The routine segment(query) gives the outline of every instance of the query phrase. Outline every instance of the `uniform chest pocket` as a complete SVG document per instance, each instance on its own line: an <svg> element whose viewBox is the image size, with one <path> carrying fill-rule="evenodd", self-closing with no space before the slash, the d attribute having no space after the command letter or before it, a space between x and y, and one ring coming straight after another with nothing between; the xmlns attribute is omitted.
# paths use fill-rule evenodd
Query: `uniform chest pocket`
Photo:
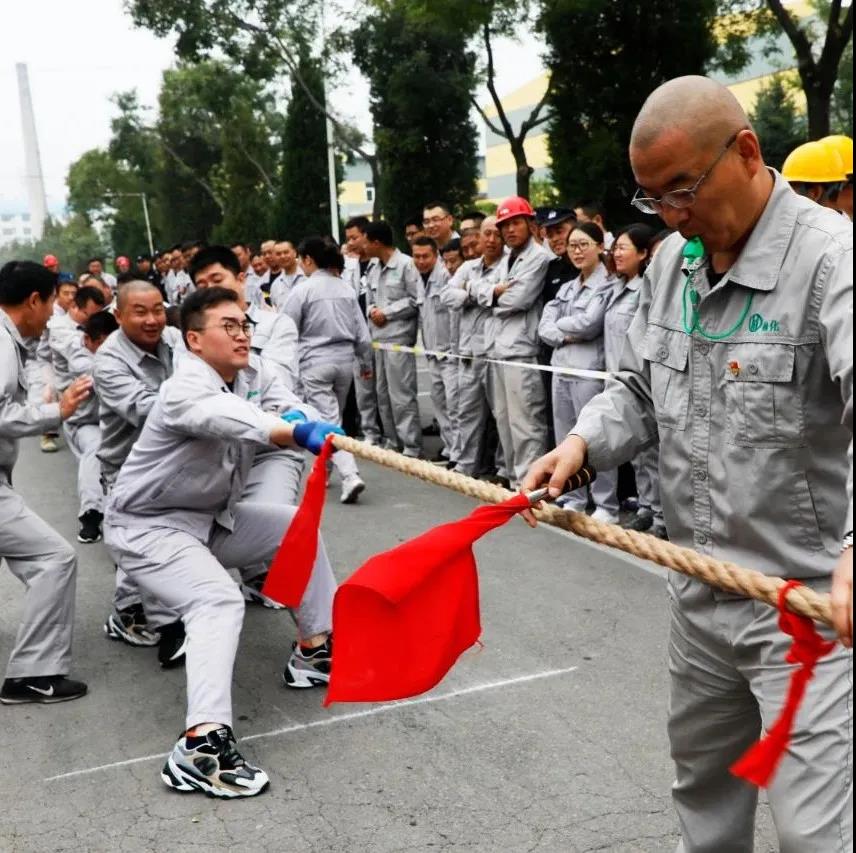
<svg viewBox="0 0 856 853"><path fill-rule="evenodd" d="M650 325L641 343L640 354L649 362L652 394L658 426L676 430L686 430L690 395L690 384L688 364L689 339L684 333Z"/></svg>
<svg viewBox="0 0 856 853"><path fill-rule="evenodd" d="M733 445L752 447L797 447L805 445L805 429L801 394L795 378L795 346L782 344L737 344L727 347L726 382L725 392L728 442Z"/></svg>
<svg viewBox="0 0 856 853"><path fill-rule="evenodd" d="M396 274L388 274L382 281L380 288L384 305L402 299L405 295L405 290L403 276Z"/></svg>

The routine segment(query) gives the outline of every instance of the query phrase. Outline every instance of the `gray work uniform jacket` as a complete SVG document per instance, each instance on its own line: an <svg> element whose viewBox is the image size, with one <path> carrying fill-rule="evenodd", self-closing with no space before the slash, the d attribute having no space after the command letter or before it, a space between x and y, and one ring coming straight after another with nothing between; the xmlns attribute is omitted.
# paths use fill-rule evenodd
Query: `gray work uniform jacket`
<svg viewBox="0 0 856 853"><path fill-rule="evenodd" d="M70 385L73 379L68 363L69 355L75 346L82 346L82 331L68 314L53 316L48 323L48 342L53 370L56 380L56 390L61 393Z"/></svg>
<svg viewBox="0 0 856 853"><path fill-rule="evenodd" d="M80 377L93 377L94 369L94 354L80 341L74 341L66 352L68 370L72 381ZM99 424L99 402L96 389L90 395L65 422L74 426Z"/></svg>
<svg viewBox="0 0 856 853"><path fill-rule="evenodd" d="M351 284L325 270L317 270L294 286L287 296L283 309L283 315L291 320L296 327L298 339L299 365L301 369L328 364L353 364L356 357L362 370L371 370L371 340L366 322Z"/></svg>
<svg viewBox="0 0 856 853"><path fill-rule="evenodd" d="M849 221L795 194L776 172L775 186L766 207L735 264L718 284L709 289L706 262L696 278L701 326L708 335L723 334L723 340L710 340L697 331L687 335L685 323L692 329L682 266L683 237L668 237L645 274L646 281L620 362L620 373L585 407L573 430L587 441L592 464L607 470L634 457L639 450L660 438L660 489L670 540L703 553L775 575L801 579L829 575L837 559L842 533L852 528L852 298L853 276L852 226Z"/></svg>
<svg viewBox="0 0 856 853"><path fill-rule="evenodd" d="M453 340L453 325L449 310L442 300L443 293L449 287L449 277L442 260L438 260L428 277L423 283L424 293L424 300L420 313L422 340L426 349L442 352L454 351Z"/></svg>
<svg viewBox="0 0 856 853"><path fill-rule="evenodd" d="M368 325L373 340L398 343L413 346L416 342L419 312L425 296L421 278L410 257L396 249L385 266L378 261L369 267L366 274L366 312L368 316L373 308L379 308L387 318L387 324L380 328L369 320Z"/></svg>
<svg viewBox="0 0 856 853"><path fill-rule="evenodd" d="M505 254L499 264L498 283L509 282L509 288L496 299L493 293L494 284L485 281L479 285L478 298L481 305L492 309L492 316L486 328L490 356L501 359L516 358L535 359L539 350L538 326L543 305L541 297L547 267L554 256L531 238L516 258L510 253Z"/></svg>
<svg viewBox="0 0 856 853"><path fill-rule="evenodd" d="M298 379L298 334L296 326L290 317L254 307L250 305L246 310L246 316L256 324L250 342L251 351L271 362L280 375L280 379L291 392L296 388Z"/></svg>
<svg viewBox="0 0 856 853"><path fill-rule="evenodd" d="M499 281L499 259L489 266L480 258L463 263L453 276L447 288L443 291L442 300L451 311L459 315L458 328L458 351L460 355L482 357L487 354L488 346L485 336L485 327L492 315L491 309L483 306L478 299L478 293L480 289L492 291Z"/></svg>
<svg viewBox="0 0 856 853"><path fill-rule="evenodd" d="M581 276L567 282L560 287L556 297L545 306L539 325L539 334L542 341L553 349L551 357L551 364L558 367L567 367L591 370L603 370L605 365L604 342L604 316L611 287L606 268L600 263L593 273L583 282ZM572 339L566 344L566 338Z"/></svg>
<svg viewBox="0 0 856 853"><path fill-rule="evenodd" d="M172 376L163 383L141 433L116 480L105 510L105 524L129 527L157 526L181 530L206 543L215 522L232 531L235 505L240 498L257 449L274 449L269 439L271 429L280 423L279 414L295 408L312 418L315 410L303 405L282 383L269 363L251 354L249 366L239 371L231 390L215 370L194 354L183 355Z"/></svg>
<svg viewBox="0 0 856 853"><path fill-rule="evenodd" d="M17 328L7 314L0 308L0 480L11 483L12 472L18 453L18 437L37 435L56 430L61 423L59 403L32 405L27 403L28 385L24 368L27 357L27 348Z"/></svg>
<svg viewBox="0 0 856 853"><path fill-rule="evenodd" d="M617 372L629 328L638 307L642 278L638 275L629 281L619 277L612 280L614 285L608 295L604 320L604 343L606 371Z"/></svg>
<svg viewBox="0 0 856 853"><path fill-rule="evenodd" d="M307 278L300 267L293 274L287 274L283 271L272 284L270 290L270 297L271 303L279 312L283 312L283 308L288 296L296 285Z"/></svg>
<svg viewBox="0 0 856 853"><path fill-rule="evenodd" d="M93 378L99 402L101 441L97 454L105 481L112 482L127 458L134 443L141 433L144 423L156 400L160 385L173 374L177 349L183 349L180 332L172 327L165 327L155 353L150 353L136 346L121 329L115 330L95 353Z"/></svg>

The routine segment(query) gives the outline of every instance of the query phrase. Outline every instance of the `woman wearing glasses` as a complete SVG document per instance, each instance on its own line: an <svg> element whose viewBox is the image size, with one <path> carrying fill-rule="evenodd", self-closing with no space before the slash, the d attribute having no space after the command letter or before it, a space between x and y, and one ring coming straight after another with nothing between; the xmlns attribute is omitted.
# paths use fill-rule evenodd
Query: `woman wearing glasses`
<svg viewBox="0 0 856 853"><path fill-rule="evenodd" d="M597 224L589 222L577 225L568 239L568 252L571 263L581 272L578 277L562 285L555 298L545 306L539 326L539 334L543 342L554 348L551 360L552 366L591 371L603 371L605 367L604 334L604 317L612 282L602 258L604 247L604 232ZM583 406L603 389L603 381L592 377L554 374L552 390L553 418L556 438L565 436L574 425ZM613 471L598 471L597 479L590 488L596 507L593 517L604 522L617 523L619 507L616 491L617 473ZM559 502L569 509L584 512L588 502L588 488L581 488Z"/></svg>
<svg viewBox="0 0 856 853"><path fill-rule="evenodd" d="M642 277L651 257L651 251L656 235L654 229L644 224L633 224L619 231L612 246L612 259L615 271L612 289L608 297L604 322L605 368L612 373L617 372L628 329L635 315L643 282ZM659 447L656 443L639 454L632 462L639 498L638 512L625 526L629 529L649 532L661 538L667 538L659 492L658 466Z"/></svg>

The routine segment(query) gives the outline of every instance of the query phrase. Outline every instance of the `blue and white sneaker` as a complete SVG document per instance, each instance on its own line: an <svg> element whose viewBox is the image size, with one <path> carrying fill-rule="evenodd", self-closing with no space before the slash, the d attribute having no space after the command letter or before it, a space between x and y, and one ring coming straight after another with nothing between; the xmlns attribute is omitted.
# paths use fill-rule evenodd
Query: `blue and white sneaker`
<svg viewBox="0 0 856 853"><path fill-rule="evenodd" d="M262 793L269 784L269 778L264 771L249 764L237 750L236 741L231 728L224 725L203 735L193 736L183 735L176 743L162 770L161 777L166 785L181 792L201 792L211 797L227 798L250 797Z"/></svg>

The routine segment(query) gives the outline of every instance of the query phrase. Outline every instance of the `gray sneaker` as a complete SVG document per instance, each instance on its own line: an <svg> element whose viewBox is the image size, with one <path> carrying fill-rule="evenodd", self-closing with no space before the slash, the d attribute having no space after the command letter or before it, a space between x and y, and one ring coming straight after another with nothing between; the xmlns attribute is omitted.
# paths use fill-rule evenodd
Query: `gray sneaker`
<svg viewBox="0 0 856 853"><path fill-rule="evenodd" d="M104 629L105 633L109 639L120 641L135 647L152 647L158 645L159 637L157 633L149 630L144 611L141 604L136 604L122 610L114 610L105 622Z"/></svg>
<svg viewBox="0 0 856 853"><path fill-rule="evenodd" d="M224 726L200 736L183 735L176 743L161 772L161 778L166 785L181 792L200 791L211 797L232 798L255 796L263 792L269 784L269 778L264 771L248 763L238 751L234 735L230 727Z"/></svg>

